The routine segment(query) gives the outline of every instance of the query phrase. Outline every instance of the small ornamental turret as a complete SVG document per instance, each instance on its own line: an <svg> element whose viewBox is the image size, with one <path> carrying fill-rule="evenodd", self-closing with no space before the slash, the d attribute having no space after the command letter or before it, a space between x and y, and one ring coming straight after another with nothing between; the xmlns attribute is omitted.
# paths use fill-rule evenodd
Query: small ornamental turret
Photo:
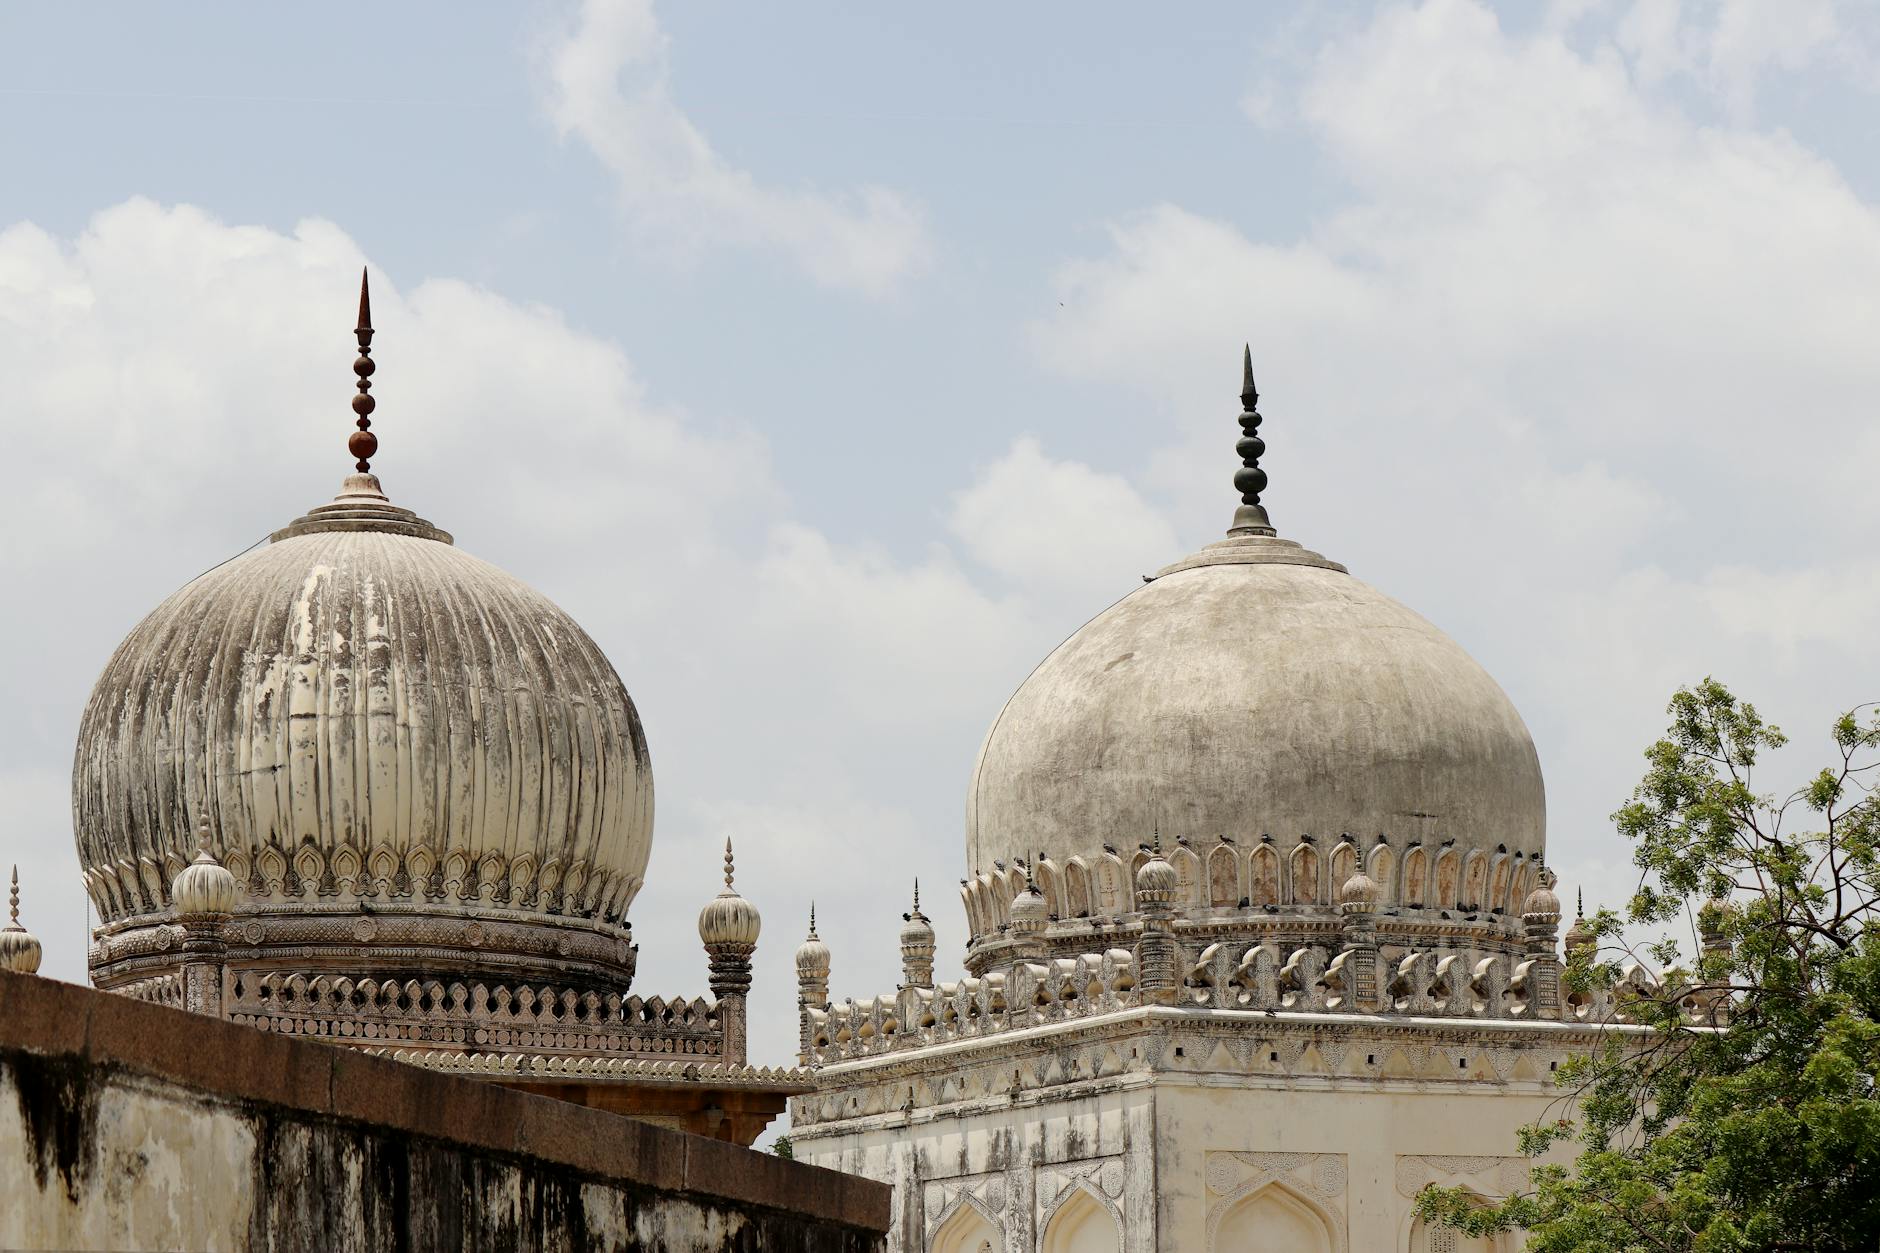
<svg viewBox="0 0 1880 1253"><path fill-rule="evenodd" d="M809 1011L827 1009L831 960L831 951L816 933L815 904L811 902L808 934L795 953L798 982L799 1033L799 1056L807 1064L810 1047Z"/></svg>
<svg viewBox="0 0 1880 1253"><path fill-rule="evenodd" d="M1179 954L1173 935L1172 918L1180 887L1179 873L1162 857L1159 831L1155 835L1150 858L1138 869L1135 879L1135 894L1138 909L1142 916L1142 931L1138 945L1138 966L1145 1002L1173 1005L1177 998L1179 978Z"/></svg>
<svg viewBox="0 0 1880 1253"><path fill-rule="evenodd" d="M233 874L222 866L211 851L211 823L205 812L198 822L198 851L194 860L177 873L171 884L171 898L176 917L184 932L181 973L183 1009L221 1018L224 999L225 944L222 929L242 898L241 886Z"/></svg>
<svg viewBox="0 0 1880 1253"><path fill-rule="evenodd" d="M1010 910L1012 932L1016 934L1031 934L1042 932L1049 924L1048 902L1028 871L1025 887L1012 900Z"/></svg>
<svg viewBox="0 0 1880 1253"><path fill-rule="evenodd" d="M904 924L900 932L900 948L902 957L904 986L924 989L933 987L933 963L936 945L935 933L930 920L921 910L918 879L914 885L913 900L911 912L903 914Z"/></svg>
<svg viewBox="0 0 1880 1253"><path fill-rule="evenodd" d="M1584 916L1583 888L1577 895L1576 918L1564 939L1566 958L1570 963L1581 949L1593 950L1596 946L1596 937Z"/></svg>
<svg viewBox="0 0 1880 1253"><path fill-rule="evenodd" d="M1379 885L1360 869L1355 871L1339 888L1339 903L1343 949L1340 955L1340 969L1349 983L1346 993L1353 1008L1364 1012L1378 1008L1382 983L1375 925L1375 908L1381 896Z"/></svg>
<svg viewBox="0 0 1880 1253"><path fill-rule="evenodd" d="M242 896L241 886L233 874L223 867L211 851L211 823L205 813L198 823L198 852L193 861L176 874L171 884L171 899L178 919L187 926L192 918L203 916L219 921L234 912Z"/></svg>
<svg viewBox="0 0 1880 1253"><path fill-rule="evenodd" d="M1550 868L1542 867L1538 875L1536 885L1528 894L1524 902L1522 913L1524 925L1531 940L1543 932L1550 950L1562 907L1553 889L1557 884L1557 877Z"/></svg>
<svg viewBox="0 0 1880 1253"><path fill-rule="evenodd" d="M1348 917L1355 915L1373 913L1380 896L1380 889L1376 882L1361 870L1353 873L1340 888L1340 908L1342 913Z"/></svg>
<svg viewBox="0 0 1880 1253"><path fill-rule="evenodd" d="M19 923L20 890L17 864L12 869L8 923L0 929L0 969L23 974L36 974L41 963L42 949L39 940Z"/></svg>
<svg viewBox="0 0 1880 1253"><path fill-rule="evenodd" d="M751 983L751 961L762 926L758 909L735 890L732 842L727 837L724 856L725 889L702 909L697 927L709 959L709 985L718 1002L719 1017L724 1036L724 1061L742 1065L746 1056L746 999Z"/></svg>
<svg viewBox="0 0 1880 1253"><path fill-rule="evenodd" d="M1725 1025L1730 1009L1730 985L1732 981L1728 966L1734 947L1729 931L1733 908L1727 899L1711 898L1701 907L1697 916L1701 942L1700 977L1705 987L1702 997L1702 1007L1713 1025Z"/></svg>
<svg viewBox="0 0 1880 1253"><path fill-rule="evenodd" d="M1037 887L1031 865L1037 860L1035 854L1028 864L1025 887L1013 898L1010 907L1010 933L1015 943L1013 955L1015 961L1041 961L1046 955L1043 936L1049 924L1049 909L1047 899Z"/></svg>
<svg viewBox="0 0 1880 1253"><path fill-rule="evenodd" d="M1550 868L1543 866L1539 872L1536 885L1527 895L1522 908L1522 917L1527 939L1525 984L1530 1016L1549 1019L1560 1017L1561 1012L1561 965L1556 946L1556 933L1561 911L1559 899L1553 890L1558 878Z"/></svg>

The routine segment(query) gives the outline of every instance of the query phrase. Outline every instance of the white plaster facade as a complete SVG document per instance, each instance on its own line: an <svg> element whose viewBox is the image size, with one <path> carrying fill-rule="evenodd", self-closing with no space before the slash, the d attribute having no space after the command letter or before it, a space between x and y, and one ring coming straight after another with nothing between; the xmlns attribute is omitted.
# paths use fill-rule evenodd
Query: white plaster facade
<svg viewBox="0 0 1880 1253"><path fill-rule="evenodd" d="M1142 1007L1096 1017L823 1068L820 1094L795 1101L793 1142L798 1159L895 1183L898 1192L889 1248L910 1253L1056 1253L1200 1253L1511 1249L1519 1246L1422 1231L1411 1219L1414 1197L1427 1183L1460 1184L1491 1198L1522 1184L1527 1166L1516 1154L1516 1129L1558 1109L1557 1065L1592 1042L1593 1028L1575 1025Z"/></svg>

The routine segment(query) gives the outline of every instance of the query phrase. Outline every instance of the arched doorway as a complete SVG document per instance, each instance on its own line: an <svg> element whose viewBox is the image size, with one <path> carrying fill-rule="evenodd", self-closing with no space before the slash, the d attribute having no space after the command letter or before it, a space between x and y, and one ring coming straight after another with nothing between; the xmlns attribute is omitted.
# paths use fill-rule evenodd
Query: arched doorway
<svg viewBox="0 0 1880 1253"><path fill-rule="evenodd" d="M1059 1206L1048 1222L1041 1253L1119 1253L1121 1245L1120 1233L1108 1208L1080 1186Z"/></svg>
<svg viewBox="0 0 1880 1253"><path fill-rule="evenodd" d="M1212 1247L1215 1253L1337 1253L1332 1227L1315 1208L1280 1185L1269 1185L1233 1203L1216 1225Z"/></svg>

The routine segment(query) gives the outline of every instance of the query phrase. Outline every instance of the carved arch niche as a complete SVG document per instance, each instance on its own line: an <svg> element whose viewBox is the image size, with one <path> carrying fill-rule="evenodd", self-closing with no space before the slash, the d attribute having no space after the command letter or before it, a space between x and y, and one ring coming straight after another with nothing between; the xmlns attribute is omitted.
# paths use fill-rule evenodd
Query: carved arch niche
<svg viewBox="0 0 1880 1253"><path fill-rule="evenodd" d="M1334 1154L1217 1151L1208 1153L1205 1171L1209 1197L1207 1249L1212 1253L1345 1253L1344 1213L1347 1172L1344 1155Z"/></svg>
<svg viewBox="0 0 1880 1253"><path fill-rule="evenodd" d="M1063 875L1065 894L1064 916L1071 918L1086 918L1090 916L1091 910L1090 873L1085 863L1081 857L1072 857L1066 863Z"/></svg>
<svg viewBox="0 0 1880 1253"><path fill-rule="evenodd" d="M1002 1234L984 1211L968 1197L962 1195L956 1201L950 1213L940 1222L927 1246L929 1253L1001 1253L1004 1247Z"/></svg>
<svg viewBox="0 0 1880 1253"><path fill-rule="evenodd" d="M1096 883L1097 907L1102 913L1113 915L1128 912L1133 908L1131 894L1123 864L1118 856L1106 853L1097 863L1095 875Z"/></svg>
<svg viewBox="0 0 1880 1253"><path fill-rule="evenodd" d="M1121 1234L1111 1209L1086 1186L1076 1186L1071 1189L1052 1214L1046 1227L1040 1253L1121 1253Z"/></svg>
<svg viewBox="0 0 1880 1253"><path fill-rule="evenodd" d="M1223 842L1216 845L1208 857L1208 884L1209 904L1215 907L1235 907L1241 899L1238 851L1233 846Z"/></svg>
<svg viewBox="0 0 1880 1253"><path fill-rule="evenodd" d="M1250 860L1250 904L1255 907L1282 905L1280 864L1278 856L1270 842L1262 842L1253 850Z"/></svg>
<svg viewBox="0 0 1880 1253"><path fill-rule="evenodd" d="M1335 1253L1338 1247L1330 1224L1316 1206L1280 1183L1271 1183L1241 1198L1223 1211L1210 1247L1216 1253Z"/></svg>
<svg viewBox="0 0 1880 1253"><path fill-rule="evenodd" d="M1431 1185L1458 1186L1481 1198L1503 1196L1524 1186L1527 1179L1527 1159L1507 1156L1478 1156L1400 1155L1397 1160L1395 1188L1404 1201L1405 1217L1400 1236L1410 1253L1511 1253L1518 1247L1510 1235L1472 1238L1452 1229L1428 1226L1410 1214L1409 1206L1424 1188Z"/></svg>

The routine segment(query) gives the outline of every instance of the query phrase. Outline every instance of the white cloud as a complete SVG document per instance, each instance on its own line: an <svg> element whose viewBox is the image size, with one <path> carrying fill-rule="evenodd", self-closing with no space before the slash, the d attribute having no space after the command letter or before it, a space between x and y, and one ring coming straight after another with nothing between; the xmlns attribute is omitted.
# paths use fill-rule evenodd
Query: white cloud
<svg viewBox="0 0 1880 1253"><path fill-rule="evenodd" d="M1764 79L1773 74L1797 72L1823 63L1861 82L1871 83L1874 59L1861 22L1872 20L1855 14L1852 28L1842 19L1856 10L1838 0L1789 0L1779 5L1757 0L1637 0L1616 24L1614 39L1632 61L1640 80L1654 84L1669 78L1687 77L1717 94L1736 116L1748 117Z"/></svg>
<svg viewBox="0 0 1880 1253"><path fill-rule="evenodd" d="M1134 576L1166 565L1181 552L1173 527L1120 476L1100 472L1080 463L1051 461L1035 437L1022 437L997 461L984 469L975 483L956 495L948 525L974 558L1016 586L1028 589L1113 597L1127 590Z"/></svg>
<svg viewBox="0 0 1880 1253"><path fill-rule="evenodd" d="M1870 641L1880 623L1880 571L1869 542L1880 516L1871 468L1880 461L1870 399L1880 390L1880 217L1827 161L1784 132L1699 123L1641 73L1634 53L1585 29L1592 15L1513 35L1480 3L1433 0L1383 9L1372 22L1325 45L1297 90L1300 124L1348 182L1348 196L1295 239L1251 239L1235 225L1165 204L1110 224L1110 248L1060 269L1063 311L1031 332L1041 357L1070 377L1102 379L1150 395L1182 424L1178 441L1155 456L1152 482L1181 503L1183 530L1221 515L1237 345L1251 338L1262 385L1270 503L1282 532L1329 553L1457 635L1513 693L1535 731L1549 776L1554 858L1569 876L1583 869L1608 902L1630 882L1606 819L1640 775L1639 751L1663 728L1663 702L1675 686L1715 672L1784 723L1796 738L1795 770L1806 774L1832 712L1875 695Z"/></svg>
<svg viewBox="0 0 1880 1253"><path fill-rule="evenodd" d="M649 0L583 0L577 19L548 42L543 57L548 115L563 136L574 135L590 148L611 173L630 228L647 248L684 257L722 246L767 248L787 254L819 283L879 297L927 267L929 243L919 210L896 191L871 185L843 193L771 186L727 162L672 99L668 83L667 44Z"/></svg>

